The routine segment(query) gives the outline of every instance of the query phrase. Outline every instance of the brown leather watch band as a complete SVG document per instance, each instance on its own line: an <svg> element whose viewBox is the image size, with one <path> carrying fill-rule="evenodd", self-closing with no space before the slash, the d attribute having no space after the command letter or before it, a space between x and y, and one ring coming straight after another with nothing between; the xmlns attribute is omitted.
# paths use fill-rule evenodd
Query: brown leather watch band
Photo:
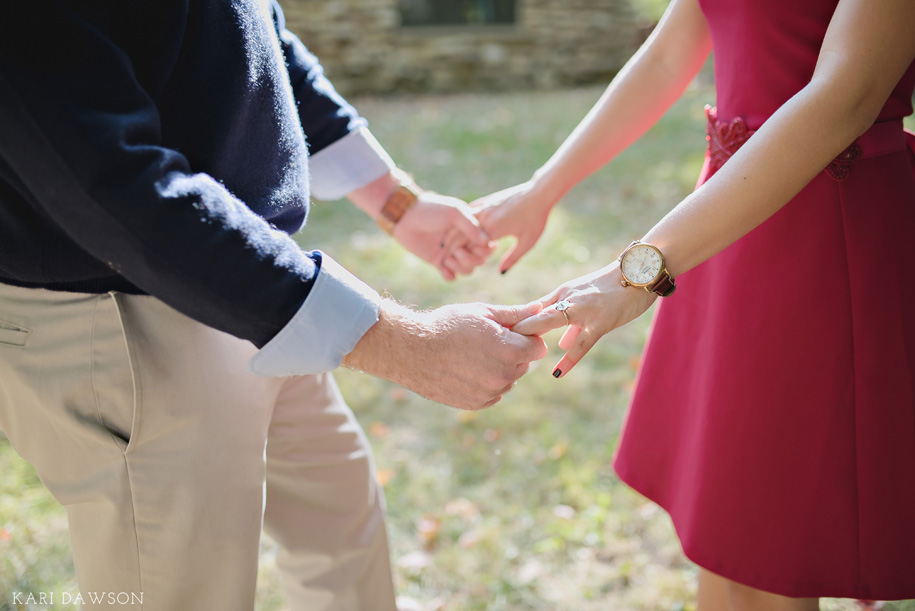
<svg viewBox="0 0 915 611"><path fill-rule="evenodd" d="M662 273L661 277L656 281L654 285L649 288L650 291L655 293L662 297L667 297L673 294L676 289L675 281L665 269Z"/></svg>
<svg viewBox="0 0 915 611"><path fill-rule="evenodd" d="M403 184L394 191L385 203L380 212L380 215L376 222L382 229L388 233L392 233L395 226L403 216L418 200L418 194L409 185Z"/></svg>

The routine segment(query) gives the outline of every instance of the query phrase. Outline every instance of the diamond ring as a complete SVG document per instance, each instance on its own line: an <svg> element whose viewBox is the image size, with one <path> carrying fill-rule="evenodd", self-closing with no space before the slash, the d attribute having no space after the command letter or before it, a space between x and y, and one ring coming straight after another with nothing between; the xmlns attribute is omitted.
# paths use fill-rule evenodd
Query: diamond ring
<svg viewBox="0 0 915 611"><path fill-rule="evenodd" d="M567 325L571 325L570 320L567 310L572 306L571 302L565 300L561 300L554 305L554 308L562 313L565 318Z"/></svg>

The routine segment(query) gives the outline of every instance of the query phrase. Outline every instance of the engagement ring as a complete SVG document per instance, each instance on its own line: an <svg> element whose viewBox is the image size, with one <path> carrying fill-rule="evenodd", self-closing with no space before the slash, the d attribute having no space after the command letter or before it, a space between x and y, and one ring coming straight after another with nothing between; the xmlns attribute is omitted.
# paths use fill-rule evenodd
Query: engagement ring
<svg viewBox="0 0 915 611"><path fill-rule="evenodd" d="M567 325L571 325L570 320L567 310L573 305L569 301L563 300L555 304L554 308L562 313L565 318Z"/></svg>

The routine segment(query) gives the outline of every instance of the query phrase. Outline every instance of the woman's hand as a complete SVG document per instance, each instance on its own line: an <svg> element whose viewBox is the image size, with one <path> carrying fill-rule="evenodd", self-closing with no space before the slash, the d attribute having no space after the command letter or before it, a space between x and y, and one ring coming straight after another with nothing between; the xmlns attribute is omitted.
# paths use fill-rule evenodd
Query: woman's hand
<svg viewBox="0 0 915 611"><path fill-rule="evenodd" d="M491 239L496 239L507 236L516 236L517 243L505 254L500 263L500 271L504 273L535 245L543 232L551 209L556 202L537 189L534 182L530 181L491 194L478 199L471 203L479 222Z"/></svg>
<svg viewBox="0 0 915 611"><path fill-rule="evenodd" d="M621 275L617 261L610 265L564 284L540 300L544 308L541 312L514 325L512 331L526 335L542 335L548 331L570 324L558 344L566 353L553 369L553 376L558 378L568 373L602 336L634 319L646 311L658 296L641 288L621 285ZM568 302L569 306L565 312L568 316L568 324L563 312L553 307L560 301Z"/></svg>

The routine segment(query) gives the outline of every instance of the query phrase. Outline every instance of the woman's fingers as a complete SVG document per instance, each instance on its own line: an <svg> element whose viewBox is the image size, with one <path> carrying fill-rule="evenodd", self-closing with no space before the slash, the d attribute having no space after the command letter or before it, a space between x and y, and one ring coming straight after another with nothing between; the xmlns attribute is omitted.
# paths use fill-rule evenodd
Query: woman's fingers
<svg viewBox="0 0 915 611"><path fill-rule="evenodd" d="M568 350L582 331L582 327L573 325L570 325L561 338L558 344L559 348L563 350Z"/></svg>
<svg viewBox="0 0 915 611"><path fill-rule="evenodd" d="M576 340L570 348L553 369L552 375L557 378L564 377L587 353L596 343L602 334L589 332L585 330L576 334Z"/></svg>
<svg viewBox="0 0 915 611"><path fill-rule="evenodd" d="M504 274L519 261L521 257L525 255L535 244L537 240L530 240L523 236L519 236L517 241L505 254L499 264L500 273Z"/></svg>
<svg viewBox="0 0 915 611"><path fill-rule="evenodd" d="M470 247L470 252L476 259L480 261L480 264L485 263L493 253L496 247L496 242L490 242L483 246L475 245Z"/></svg>
<svg viewBox="0 0 915 611"><path fill-rule="evenodd" d="M562 312L553 307L545 307L539 314L530 317L516 324L512 327L512 331L524 335L542 335L551 330L559 328L567 324Z"/></svg>

